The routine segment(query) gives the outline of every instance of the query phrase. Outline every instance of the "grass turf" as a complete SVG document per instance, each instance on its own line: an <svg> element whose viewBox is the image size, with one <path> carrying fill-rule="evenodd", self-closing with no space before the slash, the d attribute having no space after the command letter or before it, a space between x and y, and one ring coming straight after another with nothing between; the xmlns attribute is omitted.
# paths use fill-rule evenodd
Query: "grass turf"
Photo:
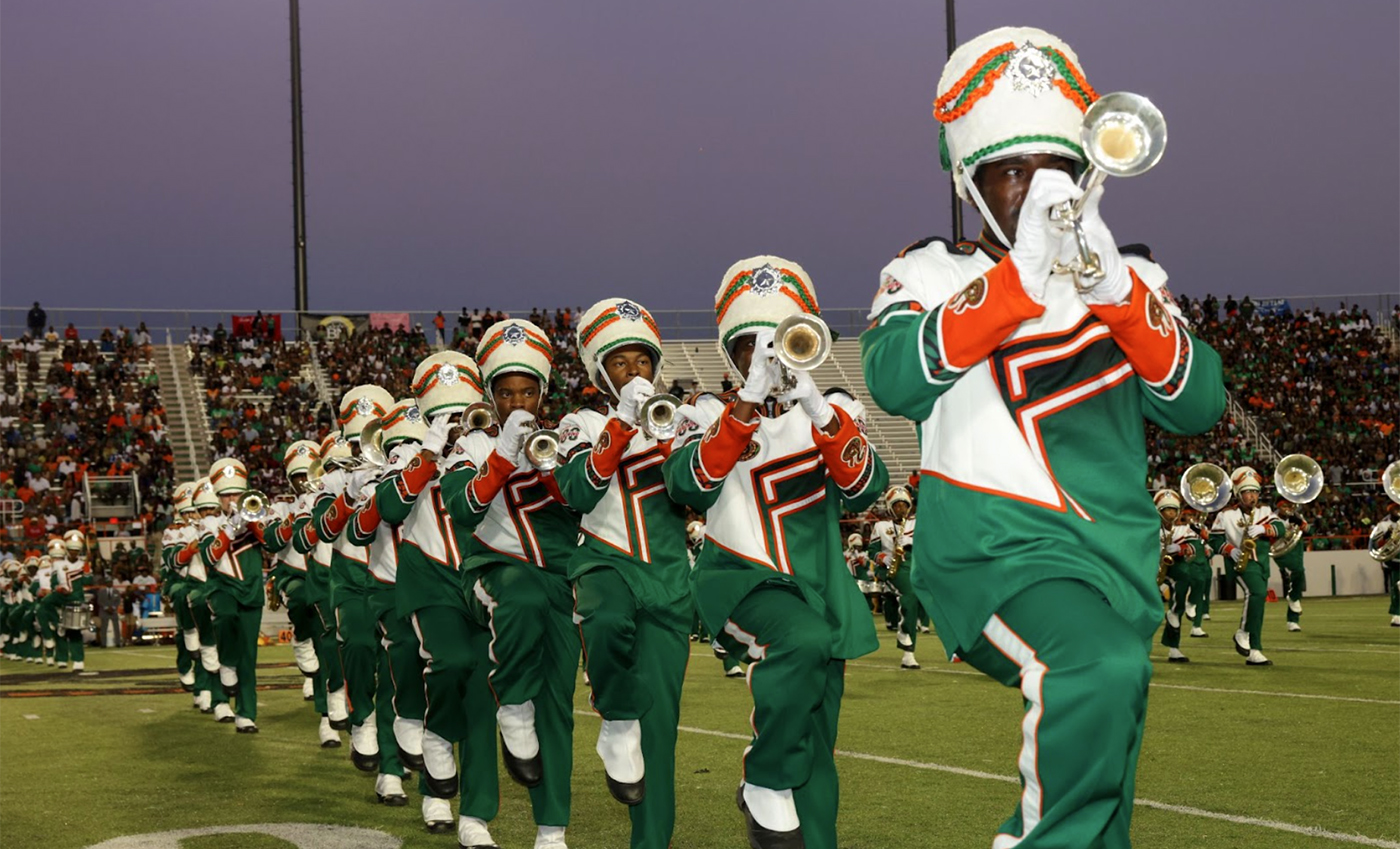
<svg viewBox="0 0 1400 849"><path fill-rule="evenodd" d="M1302 633L1285 633L1283 604L1269 604L1264 639L1273 668L1247 669L1229 641L1240 605L1217 602L1207 639L1182 639L1192 664L1167 665L1162 647L1153 649L1154 677L1137 786L1133 841L1140 846L1283 847L1400 846L1400 629L1389 629L1383 598L1307 600ZM9 849L84 847L116 836L209 826L271 822L315 822L377 829L403 839L403 847L453 847L452 835L429 836L422 828L414 781L409 808L376 806L372 779L352 769L347 746L325 751L316 746L316 717L302 698L288 647L261 651L259 736L242 736L194 711L185 693L117 694L125 691L174 688L173 648L88 650L88 677L0 660L0 845ZM837 759L843 785L840 828L842 849L989 846L994 830L1016 805L1020 787L1013 781L1022 708L1019 696L960 664L945 663L937 639L925 635L920 642L921 671L900 671L892 635L877 621L882 649L849 665ZM741 820L732 803L751 705L742 680L726 679L707 648L693 644L684 697L678 755L676 848L745 846ZM598 725L579 682L570 845L577 847L626 847L627 811L608 796L593 745ZM502 808L492 834L505 847L530 847L534 833L526 792L502 776ZM272 837L222 835L185 838L185 849L260 849L291 845ZM1370 839L1363 843L1266 827L1262 820Z"/></svg>

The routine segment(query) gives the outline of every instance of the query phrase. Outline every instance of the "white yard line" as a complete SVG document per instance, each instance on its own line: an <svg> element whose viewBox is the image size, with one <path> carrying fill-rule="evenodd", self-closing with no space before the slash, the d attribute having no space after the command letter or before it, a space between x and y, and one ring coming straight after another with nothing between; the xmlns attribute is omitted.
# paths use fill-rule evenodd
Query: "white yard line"
<svg viewBox="0 0 1400 849"><path fill-rule="evenodd" d="M1400 705L1400 700L1393 700L1285 692L1264 691L1245 689L1221 688L1215 688L1187 685L1155 683L1150 685L1155 688L1231 694L1256 695L1304 699L1361 703L1391 705Z"/></svg>
<svg viewBox="0 0 1400 849"><path fill-rule="evenodd" d="M1400 842L1354 834L1341 833L1310 826L1301 826L1285 822L1234 815L1186 806L1173 805L1148 799L1137 798L1134 805L1170 812L1304 835L1316 838L1388 849L1400 849ZM941 772L968 777L1014 784L1019 783L1019 777L938 764L901 759L837 749L837 756L917 769ZM679 731L739 741L748 743L752 736L680 725ZM594 711L576 710L577 715L598 717Z"/></svg>

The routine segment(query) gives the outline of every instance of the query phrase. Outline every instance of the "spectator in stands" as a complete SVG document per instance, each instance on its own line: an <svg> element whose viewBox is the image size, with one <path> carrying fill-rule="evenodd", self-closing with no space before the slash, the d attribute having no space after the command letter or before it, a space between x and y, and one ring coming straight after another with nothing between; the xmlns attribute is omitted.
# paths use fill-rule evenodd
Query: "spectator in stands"
<svg viewBox="0 0 1400 849"><path fill-rule="evenodd" d="M65 329L63 336L65 342L73 342L79 340L79 334L74 324L70 322Z"/></svg>
<svg viewBox="0 0 1400 849"><path fill-rule="evenodd" d="M46 312L40 305L40 301L35 301L32 306L27 315L27 324L30 337L35 338L39 338L48 322Z"/></svg>

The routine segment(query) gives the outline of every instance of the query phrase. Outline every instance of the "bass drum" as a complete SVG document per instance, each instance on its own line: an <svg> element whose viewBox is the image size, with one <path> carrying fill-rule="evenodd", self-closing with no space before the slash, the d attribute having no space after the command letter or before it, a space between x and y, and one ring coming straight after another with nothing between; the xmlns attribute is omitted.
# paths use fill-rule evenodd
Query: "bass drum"
<svg viewBox="0 0 1400 849"><path fill-rule="evenodd" d="M83 631L88 629L91 624L91 613L89 607L85 605L69 605L62 608L60 619L60 626L62 630L76 630Z"/></svg>

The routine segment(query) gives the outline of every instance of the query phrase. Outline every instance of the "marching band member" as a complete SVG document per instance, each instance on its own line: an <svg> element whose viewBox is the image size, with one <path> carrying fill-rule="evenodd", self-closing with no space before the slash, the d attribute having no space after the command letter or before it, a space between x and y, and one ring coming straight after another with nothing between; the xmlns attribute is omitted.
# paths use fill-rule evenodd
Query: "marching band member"
<svg viewBox="0 0 1400 849"><path fill-rule="evenodd" d="M1242 466L1231 473L1232 490L1238 505L1218 512L1211 529L1211 546L1222 551L1229 569L1233 565L1237 581L1244 591L1244 601L1240 626L1234 636L1235 650L1245 658L1248 666L1265 666L1273 664L1262 652L1262 628L1269 576L1269 544L1286 531L1286 525L1269 507L1259 505L1261 482L1258 473L1250 467Z"/></svg>
<svg viewBox="0 0 1400 849"><path fill-rule="evenodd" d="M1174 491L1164 489L1156 492L1153 499L1161 519L1160 541L1161 557L1158 576L1159 586L1165 583L1170 587L1164 627L1161 642L1169 651L1168 661L1174 663L1188 663L1190 659L1180 651L1181 627L1191 575L1188 563L1199 557L1206 544L1189 526L1178 521L1181 507L1181 499Z"/></svg>
<svg viewBox="0 0 1400 849"><path fill-rule="evenodd" d="M17 615L23 602L22 598L23 588L21 579L22 567L18 560L8 558L0 566L0 576L3 580L0 590L3 606L0 610L0 630L3 634L0 638L0 646L6 659L15 660L22 660L20 652L21 644Z"/></svg>
<svg viewBox="0 0 1400 849"><path fill-rule="evenodd" d="M25 562L20 580L22 588L22 602L19 612L21 645L25 648L24 661L32 663L43 663L43 652L41 630L38 623L37 608L40 594L47 591L42 589L39 573L41 566L39 557L30 556Z"/></svg>
<svg viewBox="0 0 1400 849"><path fill-rule="evenodd" d="M346 392L341 398L338 421L342 438L350 444L351 456L343 467L327 471L321 478L322 491L312 507L313 526L320 542L331 542L330 596L349 709L352 762L360 771L402 775L396 750L381 757L375 698L379 654L383 651L370 601L375 582L369 568L369 550L344 532L365 486L372 481L376 470L367 466L358 440L364 425L387 414L395 399L379 386L361 385ZM392 729L391 721L386 714L386 729Z"/></svg>
<svg viewBox="0 0 1400 849"><path fill-rule="evenodd" d="M392 474L402 469L421 452L421 443L427 431L413 398L397 401L381 419L382 448L388 461L377 470L376 478L362 490L364 498L344 530L351 543L365 547L369 555L368 572L374 581L367 595L370 612L376 623L380 640L376 709L382 757L375 790L381 803L395 807L408 804L402 785L403 764L421 767L421 730L424 713L423 662L411 621L398 612L396 600L399 540L392 525L383 525L378 506L377 487ZM410 747L401 752L395 738L402 734ZM396 734L395 728L407 724L410 730ZM361 452L365 450L363 430Z"/></svg>
<svg viewBox="0 0 1400 849"><path fill-rule="evenodd" d="M58 625L61 608L66 602L66 597L56 592L59 571L56 565L65 555L62 539L55 537L48 541L45 555L40 558L40 571L37 579L40 586L36 611L46 665L67 667L67 640L58 641Z"/></svg>
<svg viewBox="0 0 1400 849"><path fill-rule="evenodd" d="M235 731L244 734L257 733L256 662L262 612L265 600L261 543L262 527L256 522L250 522L240 513L239 500L247 491L247 469L241 462L232 457L214 462L210 469L209 481L222 506L222 515L209 516L202 521L198 552L210 572L206 603L212 613L219 666L219 682L224 692L235 704Z"/></svg>
<svg viewBox="0 0 1400 849"><path fill-rule="evenodd" d="M1389 594L1390 602L1388 611L1391 627L1400 627L1400 557L1393 556L1389 559L1377 561L1382 568L1382 575L1385 591ZM1372 539L1387 539L1396 523L1400 521L1400 512L1392 507L1376 524L1371 533Z"/></svg>
<svg viewBox="0 0 1400 849"><path fill-rule="evenodd" d="M85 654L83 629L66 627L64 613L72 607L84 614L78 617L79 621L87 621L88 603L86 597L86 589L91 579L92 571L85 558L86 541L83 532L75 529L66 533L62 539L64 555L54 563L56 583L55 592L62 600L60 608L60 627L57 635L60 642L66 644L65 658L71 662L71 670L76 672L84 670Z"/></svg>
<svg viewBox="0 0 1400 849"><path fill-rule="evenodd" d="M199 661L195 668L195 705L203 713L212 714L215 720L222 723L234 723L234 711L228 706L228 698L219 682L220 663L212 614L206 599L214 587L204 560L199 554L198 545L204 522L217 518L221 512L220 503L208 478L201 478L193 484L192 506L197 513L185 527L182 537L183 547L173 555L177 568L183 571L186 585L185 602L194 625L194 631L185 631L184 638L189 651L198 655Z"/></svg>
<svg viewBox="0 0 1400 849"><path fill-rule="evenodd" d="M1024 790L1016 813L1001 826L996 846L1127 846L1150 672L1149 646L1163 613L1156 583L1158 518L1139 482L1146 478L1144 417L1171 432L1201 433L1217 422L1225 404L1220 358L1188 333L1171 298L1159 294L1167 276L1143 248L1119 251L1099 211L1102 185L1085 196L1081 219L1085 240L1099 258L1104 276L1081 282L1054 271L1057 259L1077 254L1074 237L1051 226L1050 210L1084 195L1072 178L1084 167L1080 140L1084 111L1096 98L1068 44L1037 28L1002 28L976 37L953 52L940 80L934 115L943 124L940 148L961 197L978 205L985 228L977 241L955 245L932 238L912 245L884 269L861 343L866 384L880 407L921 424L921 502L940 533L916 538L914 584L947 650L1005 686L1018 687L1027 705L1020 765Z"/></svg>
<svg viewBox="0 0 1400 849"><path fill-rule="evenodd" d="M335 633L335 620L331 589L331 573L334 545L332 540L319 538L311 512L325 490L320 480L312 482L313 489L306 512L298 514L293 521L292 547L307 558L307 569L303 587L304 600L315 612L313 645L317 648L318 676L321 680L315 686L326 690L324 715L330 728L335 731L347 730L350 725L343 665ZM337 429L322 437L315 460L324 474L330 472L335 464L348 460L351 456L350 445Z"/></svg>
<svg viewBox="0 0 1400 849"><path fill-rule="evenodd" d="M312 547L304 542L300 548L294 542L299 533L305 540L315 495L309 481L310 470L319 460L319 446L311 440L298 440L291 443L284 452L283 463L288 482L295 494L292 503L278 502L273 507L274 514L264 529L264 547L273 555L274 565L269 575L270 593L284 608L293 632L292 644L294 659L299 671L312 683L312 703L320 718L318 738L321 748L336 748L342 745L338 731L331 726L325 676L322 672L320 660L323 632L315 606L307 593L309 558L303 550Z"/></svg>
<svg viewBox="0 0 1400 849"><path fill-rule="evenodd" d="M753 847L835 847L839 784L833 757L847 659L859 657L879 647L866 605L845 566L839 522L842 509L862 510L876 499L889 480L885 467L864 439L861 405L832 405L804 371L787 372L774 357L773 330L786 316L820 314L811 281L800 265L775 256L758 256L735 263L723 276L715 301L721 353L733 372L745 376L742 388L730 398L703 397L682 408L674 449L662 468L672 499L706 514L707 540L695 569L695 596L706 625L732 655L746 654L753 701L753 740L746 753L737 800Z"/></svg>
<svg viewBox="0 0 1400 849"><path fill-rule="evenodd" d="M422 722L412 720L408 710L393 725L402 757L421 759L422 817L430 834L452 830L451 801L460 791L463 797L457 822L458 844L473 849L495 846L487 826L499 811L494 704L487 678L489 667L485 659L491 635L471 626L461 566L467 536L457 530L442 501L442 473L467 459L465 453L447 445L464 411L483 400L476 362L459 352L445 351L426 358L416 367L411 386L422 418L431 422L415 454L402 461L398 450L395 462L405 462L380 482L375 491L375 506L383 523L398 527L399 542L395 591L395 613L411 622L425 666L421 678L424 695ZM461 743L463 767L459 774L454 746Z"/></svg>
<svg viewBox="0 0 1400 849"><path fill-rule="evenodd" d="M1189 636L1193 638L1205 638L1209 635L1202 628L1202 620L1208 618L1212 582L1214 575L1211 560L1214 551L1209 544L1209 533L1203 524L1201 515L1189 506L1183 506L1181 521L1189 527L1201 544L1192 546L1192 556L1187 560L1188 580L1188 594L1184 611L1185 618L1193 622Z"/></svg>
<svg viewBox="0 0 1400 849"><path fill-rule="evenodd" d="M606 415L586 406L563 417L559 426L561 462L553 476L568 507L582 514L578 548L570 561L569 574L574 586L575 608L593 706L602 719L596 749L603 762L607 785L614 798L631 807L631 847L669 847L675 816L675 755L682 685L689 657L687 634L693 609L686 539L686 511L667 496L661 469L672 439L648 434L643 406L654 396L663 364L661 338L652 316L640 304L611 297L595 304L579 318L577 344L586 374L610 402Z"/></svg>
<svg viewBox="0 0 1400 849"><path fill-rule="evenodd" d="M176 620L176 663L178 679L185 690L193 692L195 688L195 667L199 661L197 647L192 651L185 635L195 630L195 624L186 602L188 589L182 569L175 561L175 555L187 541L184 537L190 516L194 514L193 500L194 482L186 482L178 485L173 492L173 512L171 524L162 532L161 559L161 577L162 595Z"/></svg>
<svg viewBox="0 0 1400 849"><path fill-rule="evenodd" d="M1305 546L1301 539L1286 552L1275 557L1282 581L1282 595L1286 600L1286 629L1290 632L1301 631L1301 599L1307 587L1304 559ZM1306 533L1309 526L1299 513L1296 504L1280 496L1277 501L1277 515L1287 526L1300 528L1302 533Z"/></svg>
<svg viewBox="0 0 1400 849"><path fill-rule="evenodd" d="M529 788L537 831L535 849L563 849L570 811L574 687L579 666L580 644L567 568L577 544L578 516L567 508L552 477L536 470L526 459L526 439L537 426L551 371L552 349L544 332L526 320L506 320L489 326L478 345L477 356L486 393L501 423L495 436L476 429L457 443L467 458L444 475L441 491L444 503L460 532L472 534L461 565L472 623L490 634L490 686L495 696L504 763L513 779Z"/></svg>
<svg viewBox="0 0 1400 849"><path fill-rule="evenodd" d="M911 578L914 564L912 554L916 519L912 514L912 499L908 490L901 486L892 486L884 496L890 518L876 523L872 530L871 548L876 560L884 569L886 582L894 587L898 601L897 644L902 653L901 669L920 669L914 654L919 628L919 620L922 608L913 589Z"/></svg>

